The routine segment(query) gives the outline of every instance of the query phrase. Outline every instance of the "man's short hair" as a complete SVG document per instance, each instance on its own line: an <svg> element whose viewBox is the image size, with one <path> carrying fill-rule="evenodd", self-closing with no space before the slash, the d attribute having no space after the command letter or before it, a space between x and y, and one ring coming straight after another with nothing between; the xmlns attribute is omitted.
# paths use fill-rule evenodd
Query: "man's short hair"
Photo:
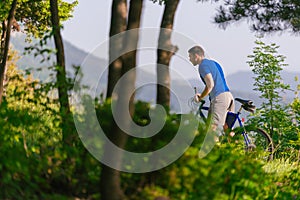
<svg viewBox="0 0 300 200"><path fill-rule="evenodd" d="M195 46L188 50L188 53L195 54L197 54L201 56L204 56L204 52L203 48L197 45L198 46Z"/></svg>

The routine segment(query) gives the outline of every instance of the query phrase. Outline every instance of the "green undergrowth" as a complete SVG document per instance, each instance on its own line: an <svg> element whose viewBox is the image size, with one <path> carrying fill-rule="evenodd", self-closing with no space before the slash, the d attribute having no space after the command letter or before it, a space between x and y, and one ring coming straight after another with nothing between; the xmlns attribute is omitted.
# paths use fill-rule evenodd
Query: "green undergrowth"
<svg viewBox="0 0 300 200"><path fill-rule="evenodd" d="M1 160L0 167L1 176L0 183L0 199L100 199L100 184L101 164L87 151L78 137L70 148L62 144L60 123L62 119L57 114L57 109L54 104L42 104L43 99L31 102L30 98L35 98L33 93L32 96L11 99L7 95L0 111L0 146L0 156ZM224 142L216 144L207 156L200 159L198 155L205 136L203 124L197 124L198 127L186 133L186 137L181 137L182 142L187 142L192 136L192 142L179 158L169 165L161 169L145 173L121 173L122 187L129 200L152 200L159 196L167 196L174 200L229 199L299 199L300 178L299 173L299 152L295 151L288 157L276 159L270 162L257 159L255 153L245 153L243 145L239 144ZM148 152L162 148L175 138L181 124L186 127L190 123L188 119L182 120L183 115L167 114L164 118L165 122L164 127L152 138L139 138L129 137L125 150L136 152ZM110 101L96 106L96 111L100 126L109 134L112 119ZM149 112L150 107L147 103L137 102L134 122L140 126L145 126L151 123ZM77 134L75 129L73 134Z"/></svg>

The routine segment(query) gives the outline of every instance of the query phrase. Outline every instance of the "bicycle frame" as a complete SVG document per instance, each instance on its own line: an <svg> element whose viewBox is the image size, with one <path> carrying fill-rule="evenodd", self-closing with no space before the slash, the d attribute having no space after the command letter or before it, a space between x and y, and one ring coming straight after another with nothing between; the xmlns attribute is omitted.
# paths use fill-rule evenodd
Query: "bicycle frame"
<svg viewBox="0 0 300 200"><path fill-rule="evenodd" d="M207 123L207 119L203 112L201 111L204 110L208 111L209 109L210 108L206 106L202 106L206 103L204 102L206 101L202 100L197 112L196 115L198 115L202 118L205 123Z"/></svg>
<svg viewBox="0 0 300 200"><path fill-rule="evenodd" d="M231 116L231 120L232 120L230 124L228 124L228 128L233 129L233 128L235 124L237 120L240 128L241 127L243 129L241 135L242 133L242 137L243 136L246 147L248 147L252 145L250 138L249 138L244 126L241 118L240 117L241 112L243 108L242 105L236 113L228 111L227 114L227 118L225 119L229 119ZM204 107L205 102L206 101L202 100L198 110L196 114L196 115L199 114L199 115L203 120L206 124L208 122L207 118L202 111L203 110L209 111L209 107L205 106ZM226 122L227 124L227 121Z"/></svg>
<svg viewBox="0 0 300 200"><path fill-rule="evenodd" d="M243 128L242 132L241 133L242 135L246 146L248 147L252 144L250 138L248 136L247 131L246 133L245 128L241 119L240 116L242 108L242 106L237 113L229 112L228 111L227 115L233 115L235 116L234 123L229 127L231 130L236 122L237 121L238 121L239 127Z"/></svg>

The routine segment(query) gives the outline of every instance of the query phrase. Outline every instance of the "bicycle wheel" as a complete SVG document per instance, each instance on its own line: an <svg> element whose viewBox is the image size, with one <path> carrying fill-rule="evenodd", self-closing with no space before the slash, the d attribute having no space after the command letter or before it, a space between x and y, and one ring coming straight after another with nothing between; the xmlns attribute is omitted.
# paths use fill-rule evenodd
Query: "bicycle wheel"
<svg viewBox="0 0 300 200"><path fill-rule="evenodd" d="M260 152L265 152L265 155L268 156L268 160L273 159L274 145L272 140L270 136L263 130L259 128L252 127L248 127L247 126L246 131L251 142L251 143L247 148L250 150Z"/></svg>

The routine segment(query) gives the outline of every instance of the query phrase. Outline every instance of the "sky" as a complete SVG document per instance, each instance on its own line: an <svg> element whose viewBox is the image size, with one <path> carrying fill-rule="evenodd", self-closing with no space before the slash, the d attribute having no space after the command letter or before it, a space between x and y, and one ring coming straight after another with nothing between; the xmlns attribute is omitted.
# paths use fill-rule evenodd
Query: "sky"
<svg viewBox="0 0 300 200"><path fill-rule="evenodd" d="M241 71L249 71L251 70L247 64L248 59L247 56L253 53L253 49L255 46L256 34L250 31L249 26L246 21L233 24L229 26L224 30L219 28L217 24L213 23L213 17L215 17L217 4L208 3L200 3L195 0L182 0L179 4L175 17L175 21L173 29L176 34L186 37L191 41L202 46L205 50L208 58L217 60L223 67L225 75L229 75ZM86 0L79 0L79 5L75 8L74 17L68 21L64 23L64 28L62 32L64 39L70 42L77 47L85 51L96 55L103 58L107 58L106 53L96 54L98 47L107 44L109 33L112 1ZM266 44L275 43L281 47L278 50L280 54L286 56L285 62L289 65L283 70L300 72L300 67L298 66L300 62L299 54L300 40L300 36L294 36L287 32L264 36L263 40ZM163 12L163 6L156 4L149 0L145 0L141 25L142 28L159 28ZM171 64L171 68L187 77L199 77L195 69L188 61L187 46L186 49L180 49L180 56L173 56ZM138 59L138 65L153 65L147 69L154 72L155 68L156 57L155 56L156 52L154 50L150 52L145 51L140 53ZM157 42L158 35L154 35L145 39Z"/></svg>

